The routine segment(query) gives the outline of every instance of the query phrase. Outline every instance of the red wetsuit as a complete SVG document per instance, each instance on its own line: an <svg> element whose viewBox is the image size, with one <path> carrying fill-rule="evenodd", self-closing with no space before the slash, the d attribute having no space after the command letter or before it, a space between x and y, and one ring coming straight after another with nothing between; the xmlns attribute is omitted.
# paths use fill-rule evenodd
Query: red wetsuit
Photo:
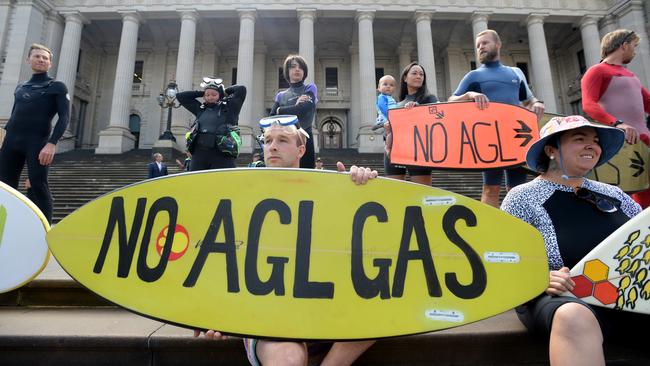
<svg viewBox="0 0 650 366"><path fill-rule="evenodd" d="M620 120L636 129L639 133L640 139L650 146L650 131L646 123L645 113L650 114L650 92L642 86L640 80L630 71L623 66L610 64L603 62L589 68L581 80L582 92L582 103L584 112L598 122L613 125L616 120ZM634 199L644 208L650 206L650 189L633 195Z"/></svg>

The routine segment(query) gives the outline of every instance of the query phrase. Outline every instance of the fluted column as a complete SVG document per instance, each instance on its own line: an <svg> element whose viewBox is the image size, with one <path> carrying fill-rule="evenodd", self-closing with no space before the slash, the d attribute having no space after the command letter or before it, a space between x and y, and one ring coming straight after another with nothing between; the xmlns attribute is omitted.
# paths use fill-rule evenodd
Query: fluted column
<svg viewBox="0 0 650 366"><path fill-rule="evenodd" d="M253 68L254 64L254 42L256 11L251 9L238 10L240 22L239 42L237 68L237 84L246 86L249 96L254 84ZM256 125L252 119L252 104L250 100L248 95L240 112L239 125L247 125L252 128Z"/></svg>
<svg viewBox="0 0 650 366"><path fill-rule="evenodd" d="M592 16L584 16L580 22L580 27L585 59L587 68L600 62L600 41L597 23L599 18Z"/></svg>
<svg viewBox="0 0 650 366"><path fill-rule="evenodd" d="M435 65L435 61L431 28L431 21L434 13L430 11L416 11L415 17L417 35L418 57L419 64L424 68L427 77L428 92L438 95L437 86Z"/></svg>
<svg viewBox="0 0 650 366"><path fill-rule="evenodd" d="M297 10L300 27L299 36L299 53L306 61L308 68L308 75L305 82L313 82L315 73L314 64L314 23L316 16L316 9L299 9Z"/></svg>
<svg viewBox="0 0 650 366"><path fill-rule="evenodd" d="M254 88L251 92L251 101L253 104L252 120L251 122L254 127L259 119L267 115L264 105L265 93L266 56L267 48L261 41L256 43L254 51L254 79L255 81Z"/></svg>
<svg viewBox="0 0 650 366"><path fill-rule="evenodd" d="M193 89L194 62L196 37L196 31L198 15L194 9L180 10L181 25L176 68L176 81L179 91L187 91ZM190 122L192 118L191 114L185 110L180 108L174 112L171 127L172 132L178 142L184 141L184 134L188 131Z"/></svg>
<svg viewBox="0 0 650 366"><path fill-rule="evenodd" d="M411 54L414 48L410 42L403 42L397 48L399 63L399 73L401 74L405 67L412 62ZM399 84L399 75L394 75L398 84Z"/></svg>
<svg viewBox="0 0 650 366"><path fill-rule="evenodd" d="M0 80L0 126L4 125L10 116L14 100L14 91L19 82L29 79L32 74L32 70L25 61L28 54L28 49L32 42L42 42L43 22L45 21L46 3L33 1L19 1L14 3L13 11L9 11L8 22L0 25L1 26L11 23L12 27L7 27L5 36L6 42L4 47L5 55L5 62L3 66L3 71Z"/></svg>
<svg viewBox="0 0 650 366"><path fill-rule="evenodd" d="M350 109L348 119L347 143L348 147L357 146L357 138L361 125L360 120L359 83L360 85L359 72L359 68L360 64L359 59L359 50L357 45L354 44L349 47L350 59L350 66L351 70L350 77Z"/></svg>
<svg viewBox="0 0 650 366"><path fill-rule="evenodd" d="M84 23L88 22L80 13L76 12L62 14L65 18L65 26L58 67L56 73L56 79L63 82L68 88L68 92L71 101L73 100L77 66L80 47L81 36Z"/></svg>
<svg viewBox="0 0 650 366"><path fill-rule="evenodd" d="M10 9L11 0L0 0L0 54L4 54L6 35L8 30L8 26L10 18L10 14L11 8Z"/></svg>
<svg viewBox="0 0 650 366"><path fill-rule="evenodd" d="M95 153L102 154L118 154L130 150L134 148L135 138L130 132L129 127L129 108L130 108L134 69L140 21L139 13L132 11L122 13L122 19L123 23L117 63L109 123L109 127L99 133L99 143Z"/></svg>
<svg viewBox="0 0 650 366"><path fill-rule="evenodd" d="M527 27L528 31L531 60L532 64L535 94L537 98L543 100L545 104L545 108L547 112L557 113L555 93L554 90L551 70L544 30L544 21L545 15L539 14L531 14L527 19Z"/></svg>
<svg viewBox="0 0 650 366"><path fill-rule="evenodd" d="M641 40L636 50L636 55L628 67L640 80L642 85L646 86L650 85L650 44L648 34L646 30L646 15L644 5L648 7L647 1L637 0L630 0L623 2L622 6L614 12L617 17L619 22L619 27L626 29L633 30Z"/></svg>
<svg viewBox="0 0 650 366"><path fill-rule="evenodd" d="M601 40L603 36L608 33L617 29L618 27L618 21L616 17L616 16L609 14L602 18L599 33Z"/></svg>
<svg viewBox="0 0 650 366"><path fill-rule="evenodd" d="M473 34L473 47L477 64L478 65L480 64L479 59L476 48L476 38L479 33L488 29L488 22L490 13L480 12L474 12L471 18Z"/></svg>
<svg viewBox="0 0 650 366"><path fill-rule="evenodd" d="M357 11L356 20L358 23L358 39L359 61L359 67L360 123L362 126L372 124L376 118L375 99L375 67L374 46L373 29L374 11Z"/></svg>
<svg viewBox="0 0 650 366"><path fill-rule="evenodd" d="M79 12L71 12L62 14L65 18L65 26L58 66L56 73L56 79L64 83L67 87L70 102L74 102L74 96L81 36L84 23L89 23ZM74 140L71 138L73 135L70 130L70 125L69 123L64 135L65 139L60 142L57 151L62 152L74 149Z"/></svg>
<svg viewBox="0 0 650 366"><path fill-rule="evenodd" d="M58 69L64 30L64 23L61 17L54 11L47 12L46 21L46 30L44 36L45 37L44 44L53 52L52 61L52 68L50 71L50 76L55 77Z"/></svg>

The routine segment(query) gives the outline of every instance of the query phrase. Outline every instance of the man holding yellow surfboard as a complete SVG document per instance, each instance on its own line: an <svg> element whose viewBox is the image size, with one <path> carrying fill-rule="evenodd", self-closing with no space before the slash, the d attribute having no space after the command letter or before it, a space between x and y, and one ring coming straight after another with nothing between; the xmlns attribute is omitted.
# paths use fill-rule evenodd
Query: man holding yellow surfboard
<svg viewBox="0 0 650 366"><path fill-rule="evenodd" d="M264 131L264 159L267 167L284 168L299 168L301 158L306 152L306 141L310 136L299 126L297 116L274 116L265 118L260 121L260 126ZM310 343L281 340L277 341L245 338L244 342L248 358L252 366L283 364L300 366L307 365L310 355L318 357L330 346L326 343ZM334 342L320 364L324 366L328 365L337 366L351 365L362 353L375 343L374 340L343 342ZM351 179L357 184L365 184L369 179L377 178L377 171L362 167L352 166L350 170ZM227 337L215 330L209 330L204 333L207 338L214 339L223 339ZM337 169L340 173L345 171L345 167L341 162L337 162ZM200 336L200 331L195 330L194 337Z"/></svg>

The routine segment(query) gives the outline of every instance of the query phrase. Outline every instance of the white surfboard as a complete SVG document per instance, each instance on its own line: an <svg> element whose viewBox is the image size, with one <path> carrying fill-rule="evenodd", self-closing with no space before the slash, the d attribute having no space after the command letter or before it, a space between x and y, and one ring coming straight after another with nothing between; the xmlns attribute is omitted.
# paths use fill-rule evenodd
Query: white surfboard
<svg viewBox="0 0 650 366"><path fill-rule="evenodd" d="M36 205L19 192L0 181L0 294L20 287L35 278L46 266L50 256L45 236L50 227L45 217Z"/></svg>
<svg viewBox="0 0 650 366"><path fill-rule="evenodd" d="M571 277L577 284L571 294L590 304L610 308L627 311L650 314L650 207L630 220L614 232L595 248L571 270Z"/></svg>

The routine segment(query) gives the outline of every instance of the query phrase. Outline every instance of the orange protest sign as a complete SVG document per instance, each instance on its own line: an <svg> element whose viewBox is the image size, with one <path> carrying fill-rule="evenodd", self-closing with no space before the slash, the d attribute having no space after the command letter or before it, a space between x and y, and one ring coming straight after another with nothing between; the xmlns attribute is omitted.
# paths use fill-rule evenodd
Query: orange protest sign
<svg viewBox="0 0 650 366"><path fill-rule="evenodd" d="M472 101L461 103L442 103L419 106L411 109L389 109L389 118L393 133L393 143L390 156L391 163L395 164L448 169L486 169L512 167L525 163L525 155L529 146L539 138L536 115L523 107L494 102L490 102L489 107L480 111Z"/></svg>

